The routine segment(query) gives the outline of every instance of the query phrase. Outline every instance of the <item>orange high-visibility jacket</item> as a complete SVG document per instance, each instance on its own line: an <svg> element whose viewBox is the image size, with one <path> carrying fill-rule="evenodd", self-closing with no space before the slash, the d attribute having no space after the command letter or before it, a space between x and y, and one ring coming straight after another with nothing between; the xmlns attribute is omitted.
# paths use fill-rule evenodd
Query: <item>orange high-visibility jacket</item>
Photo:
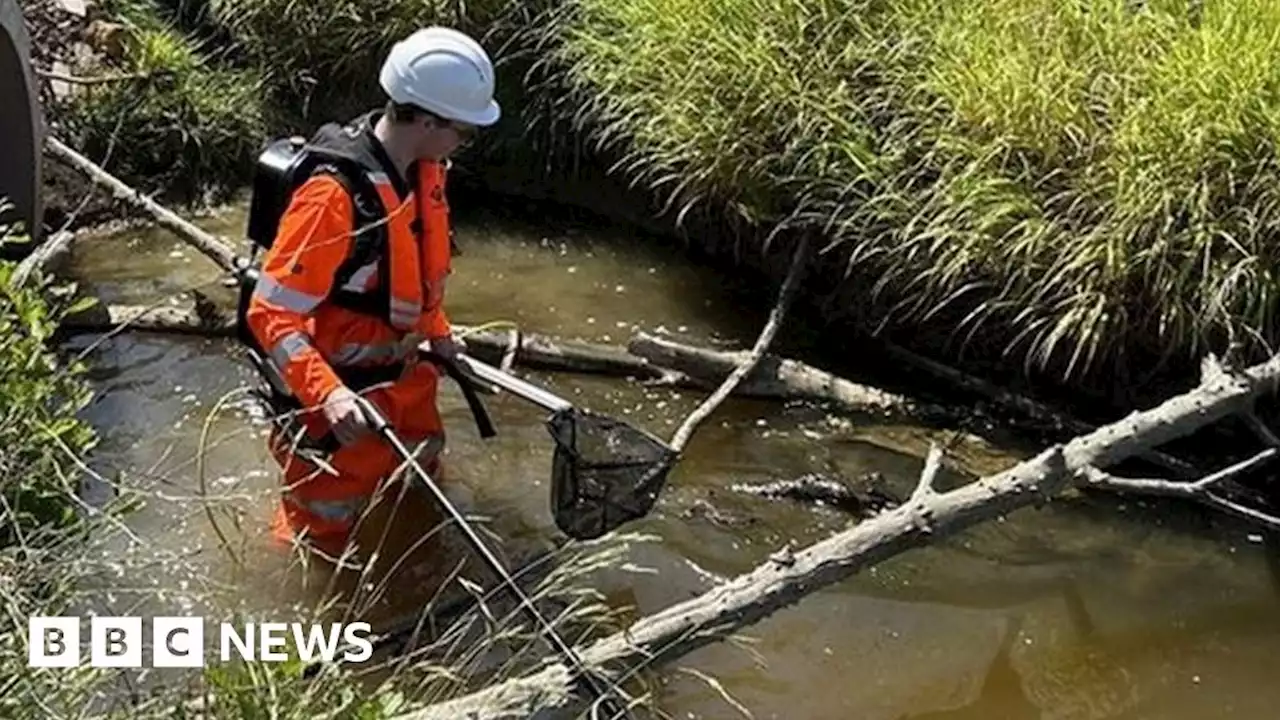
<svg viewBox="0 0 1280 720"><path fill-rule="evenodd" d="M412 172L414 188L407 188L371 130L378 114L372 113L344 127L333 125L323 127L312 142L356 159L378 191L386 221L384 247L374 247L378 233L361 232L353 237L355 210L353 197L339 180L326 172L315 174L298 187L282 217L276 238L263 260L260 275L246 314L247 324L303 407L317 407L341 383L359 390L370 369L398 367L416 350L402 342L409 333L430 339L448 336L451 327L441 304L451 260L449 217L444 191L446 169L440 163L419 161Z"/></svg>

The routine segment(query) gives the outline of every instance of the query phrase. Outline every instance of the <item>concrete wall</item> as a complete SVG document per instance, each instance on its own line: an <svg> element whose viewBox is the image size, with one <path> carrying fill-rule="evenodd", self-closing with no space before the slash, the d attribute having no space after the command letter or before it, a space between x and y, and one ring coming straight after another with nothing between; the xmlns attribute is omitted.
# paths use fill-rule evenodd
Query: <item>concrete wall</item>
<svg viewBox="0 0 1280 720"><path fill-rule="evenodd" d="M0 0L0 195L15 206L14 210L0 215L0 222L6 223L21 221L38 240L40 228L41 206L40 188L43 126L35 77L29 64L29 43L18 0Z"/></svg>

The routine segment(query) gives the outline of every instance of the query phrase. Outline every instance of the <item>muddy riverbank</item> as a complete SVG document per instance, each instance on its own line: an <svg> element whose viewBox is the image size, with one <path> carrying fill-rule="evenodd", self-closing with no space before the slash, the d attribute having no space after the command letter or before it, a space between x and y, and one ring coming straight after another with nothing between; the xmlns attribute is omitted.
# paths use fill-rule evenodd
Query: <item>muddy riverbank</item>
<svg viewBox="0 0 1280 720"><path fill-rule="evenodd" d="M1264 716L1280 696L1270 679L1280 667L1270 650L1280 636L1280 605L1257 538L1230 521L1163 503L1156 509L1076 499L1017 514L951 541L903 556L754 626L750 651L728 644L702 650L664 670L663 708L677 717L730 718L734 711L682 667L712 674L758 718L1191 718ZM106 549L121 566L112 591L95 599L117 611L141 599L154 609L253 607L285 613L291 600L278 583L287 563L266 543L265 528L275 476L257 424L241 404L222 409L205 430L206 417L220 398L245 386L249 370L226 341L125 333L104 342L90 354L97 398L86 414L105 440L91 461L106 476L120 475L148 504L127 520L143 542ZM646 614L708 589L718 578L748 570L787 542L804 545L846 525L850 519L837 512L734 494L730 485L793 476L819 468L851 476L875 470L897 489L911 488L932 431L910 426L876 426L828 415L816 409L733 399L696 435L654 515L628 529L651 533L656 540L635 547L629 559L647 573L603 572L597 582L613 601ZM635 330L660 331L700 344L749 343L764 317L709 268L688 265L679 252L595 223L535 222L467 209L459 211L460 254L449 307L456 322L515 321L528 331L618 343ZM538 412L506 398L488 401L501 435L490 442L477 439L462 399L450 385L441 401L450 432L449 483L473 512L488 516L510 551L544 543L555 533L547 511L546 482L551 449ZM77 243L72 269L84 285L110 302L139 302L211 282L214 266L165 233L128 231ZM702 394L568 374L529 373L558 392L667 437ZM202 436L212 447L202 462L207 485L241 513L240 529L222 524L254 572L238 570L218 543L198 502L194 461ZM1012 464L1018 450L967 445L944 480L953 483ZM200 224L236 237L243 219L233 212ZM72 337L67 349L85 348L95 336Z"/></svg>

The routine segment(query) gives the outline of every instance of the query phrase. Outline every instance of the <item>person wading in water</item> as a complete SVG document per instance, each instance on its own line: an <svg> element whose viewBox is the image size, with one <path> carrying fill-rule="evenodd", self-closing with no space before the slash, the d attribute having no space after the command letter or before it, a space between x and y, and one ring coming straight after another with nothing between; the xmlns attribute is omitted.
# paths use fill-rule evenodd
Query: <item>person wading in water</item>
<svg viewBox="0 0 1280 720"><path fill-rule="evenodd" d="M292 395L297 409L275 425L268 444L283 473L284 488L272 524L272 535L283 543L300 542L335 561L354 550L358 558L377 548L351 542L358 526L373 525L373 540L383 535L370 510L405 493L383 488L402 463L391 447L373 431L363 401L373 404L434 477L438 477L445 434L437 403L440 369L419 357L417 348L425 339L434 353L448 359L460 350L442 304L451 260L451 232L445 184L449 156L472 138L478 128L493 125L500 118L492 61L476 41L455 29L432 27L417 31L391 48L379 77L387 105L342 124L323 125L304 148L322 158L288 197L247 302L244 323ZM441 516L420 498L409 522L420 539Z"/></svg>

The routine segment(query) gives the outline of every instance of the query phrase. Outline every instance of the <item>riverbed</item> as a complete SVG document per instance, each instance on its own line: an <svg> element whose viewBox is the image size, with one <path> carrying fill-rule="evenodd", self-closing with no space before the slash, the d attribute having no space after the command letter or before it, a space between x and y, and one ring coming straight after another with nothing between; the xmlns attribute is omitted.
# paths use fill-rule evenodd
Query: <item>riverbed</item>
<svg viewBox="0 0 1280 720"><path fill-rule="evenodd" d="M711 675L756 718L954 719L1252 718L1273 716L1280 701L1280 595L1258 538L1240 525L1184 507L1077 498L1018 513L938 545L906 554L804 600L748 629L749 644L718 644L680 659L664 669L660 706L676 718L731 718L740 713L695 674ZM239 605L286 614L301 597L281 588L288 561L267 539L276 469L265 447L265 427L242 395L252 373L227 340L124 333L112 337L76 336L67 348L88 353L97 398L85 414L104 437L91 466L147 503L126 521L137 542L120 535L102 550L115 568L100 600L122 612L136 608L219 612ZM830 415L820 408L733 399L697 433L652 515L625 528L654 538L634 546L627 559L645 572L601 574L600 590L642 615L689 598L757 565L788 542L797 549L848 526L854 519L833 510L746 496L729 489L735 483L777 480L820 469L852 478L875 471L900 492L913 486L930 440L953 439L947 432ZM764 320L761 307L745 307L724 273L687 262L678 249L628 231L580 220L516 217L468 208L457 217L460 253L449 289L449 315L458 323L514 322L527 332L622 344L638 329L715 347L747 347ZM481 441L457 388L445 384L440 404L449 432L447 483L469 512L487 517L513 556L555 537L547 490L552 446L540 411L509 397L485 398L500 435ZM220 293L213 264L162 232L128 230L79 242L73 264L81 284L109 302L147 303L191 290ZM608 378L521 371L524 376L580 403L667 437L704 395ZM943 481L952 484L1009 466L1020 454L970 437L957 445ZM217 234L239 237L244 217L236 207L199 223Z"/></svg>

